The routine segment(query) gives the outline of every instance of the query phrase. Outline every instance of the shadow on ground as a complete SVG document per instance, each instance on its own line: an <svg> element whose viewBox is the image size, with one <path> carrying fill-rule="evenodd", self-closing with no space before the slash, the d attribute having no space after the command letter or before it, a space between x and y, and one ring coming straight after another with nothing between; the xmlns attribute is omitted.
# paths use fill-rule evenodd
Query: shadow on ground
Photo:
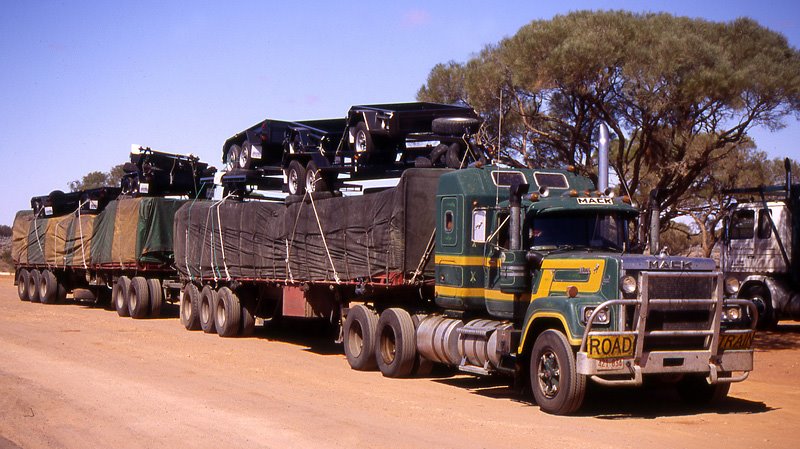
<svg viewBox="0 0 800 449"><path fill-rule="evenodd" d="M669 385L646 385L640 388L607 388L589 383L583 406L574 416L613 420L620 419L653 419L662 417L690 416L704 413L727 414L752 414L763 413L776 410L762 402L751 401L731 396L714 405L698 406L689 404L681 400L673 386ZM464 389L474 394L494 399L509 400L536 407L529 391L515 388L509 385L509 379L499 378L480 378L462 375L433 380L440 383Z"/></svg>

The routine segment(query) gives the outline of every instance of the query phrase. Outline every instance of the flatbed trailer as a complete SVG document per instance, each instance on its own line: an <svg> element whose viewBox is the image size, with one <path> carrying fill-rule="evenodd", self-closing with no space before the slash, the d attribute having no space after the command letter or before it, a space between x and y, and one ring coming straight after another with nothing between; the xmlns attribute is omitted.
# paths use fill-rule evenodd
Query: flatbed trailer
<svg viewBox="0 0 800 449"><path fill-rule="evenodd" d="M164 194L198 197L213 192L213 185L204 185L198 180L216 170L194 157L160 152L138 147L131 153L131 162L127 164L124 187L105 187L70 193L57 192L31 199L32 210L17 213L12 231L12 255L15 265L15 281L20 299L34 302L55 303L63 301L70 292L76 300L107 304L123 316L141 318L159 315L164 301L179 301L180 286L172 257L172 221L174 214L187 199L164 198Z"/></svg>

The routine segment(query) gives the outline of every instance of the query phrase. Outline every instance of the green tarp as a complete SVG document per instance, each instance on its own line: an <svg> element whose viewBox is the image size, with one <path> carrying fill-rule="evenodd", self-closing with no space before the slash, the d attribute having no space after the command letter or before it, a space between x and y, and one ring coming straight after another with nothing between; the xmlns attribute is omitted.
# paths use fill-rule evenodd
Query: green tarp
<svg viewBox="0 0 800 449"><path fill-rule="evenodd" d="M367 280L392 273L407 274L416 270L435 226L435 192L442 169L406 170L397 187L368 195L322 199L286 205L282 203L225 201L219 202L203 201L189 202L175 216L175 263L182 277L209 279L241 279L331 281Z"/></svg>
<svg viewBox="0 0 800 449"><path fill-rule="evenodd" d="M186 201L175 199L154 198L129 198L112 201L100 214L92 215L74 213L64 216L34 219L31 211L17 212L12 230L12 257L16 265L45 265L55 267L85 267L102 264L127 265L142 263L170 264L172 260L172 238L174 214Z"/></svg>

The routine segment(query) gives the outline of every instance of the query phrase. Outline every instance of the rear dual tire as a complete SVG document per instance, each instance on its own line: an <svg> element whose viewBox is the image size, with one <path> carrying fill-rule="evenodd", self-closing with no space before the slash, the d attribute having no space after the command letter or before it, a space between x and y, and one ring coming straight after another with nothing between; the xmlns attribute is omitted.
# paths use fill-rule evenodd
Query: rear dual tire
<svg viewBox="0 0 800 449"><path fill-rule="evenodd" d="M196 285L190 283L185 286L181 295L180 304L180 318L181 322L187 330L196 330L201 329L199 315L200 293Z"/></svg>
<svg viewBox="0 0 800 449"><path fill-rule="evenodd" d="M241 304L237 295L227 287L222 287L217 294L218 295L216 303L214 307L214 324L219 336L224 337L233 337L239 335L242 310Z"/></svg>
<svg viewBox="0 0 800 449"><path fill-rule="evenodd" d="M385 377L396 378L407 377L412 374L415 364L417 351L416 344L416 333L412 317L407 311L399 308L388 308L381 314L377 324L377 337L375 351L375 358L379 369Z"/></svg>
<svg viewBox="0 0 800 449"><path fill-rule="evenodd" d="M21 301L29 301L28 286L30 276L30 272L26 269L19 269L17 276L17 280L18 296Z"/></svg>

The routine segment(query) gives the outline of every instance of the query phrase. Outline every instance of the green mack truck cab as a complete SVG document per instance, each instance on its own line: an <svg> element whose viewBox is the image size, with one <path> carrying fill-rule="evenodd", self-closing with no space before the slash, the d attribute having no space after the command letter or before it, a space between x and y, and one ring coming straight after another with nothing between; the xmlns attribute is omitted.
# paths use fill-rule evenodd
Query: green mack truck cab
<svg viewBox="0 0 800 449"><path fill-rule="evenodd" d="M442 174L436 196L435 269L435 313L420 316L416 330L417 350L424 357L477 375L508 374L529 382L536 402L547 413L568 414L581 407L588 379L603 385L641 385L645 377L656 376L676 384L681 395L692 402L708 402L726 396L731 382L744 381L753 367L753 335L757 311L748 300L724 299L722 276L711 259L633 254L629 237L638 213L629 198L598 191L590 180L567 170L511 169L485 165Z"/></svg>

